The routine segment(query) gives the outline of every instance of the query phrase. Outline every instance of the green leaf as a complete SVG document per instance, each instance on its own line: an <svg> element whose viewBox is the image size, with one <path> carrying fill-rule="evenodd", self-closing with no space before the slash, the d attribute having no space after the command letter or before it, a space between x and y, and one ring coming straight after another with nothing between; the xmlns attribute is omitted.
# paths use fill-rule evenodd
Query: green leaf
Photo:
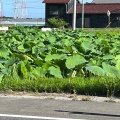
<svg viewBox="0 0 120 120"><path fill-rule="evenodd" d="M23 45L24 48L31 48L32 47L30 43L29 42L25 42Z"/></svg>
<svg viewBox="0 0 120 120"><path fill-rule="evenodd" d="M34 64L40 67L41 66L44 64L43 60L39 59L35 59L34 62Z"/></svg>
<svg viewBox="0 0 120 120"><path fill-rule="evenodd" d="M33 62L33 59L30 55L29 57L26 53L26 55L23 55L25 59Z"/></svg>
<svg viewBox="0 0 120 120"><path fill-rule="evenodd" d="M116 67L119 71L120 69L120 60L117 60Z"/></svg>
<svg viewBox="0 0 120 120"><path fill-rule="evenodd" d="M66 46L66 48L68 52L73 53L73 51L72 46Z"/></svg>
<svg viewBox="0 0 120 120"><path fill-rule="evenodd" d="M108 46L104 46L102 50L103 53L105 54L109 54L110 52L110 47Z"/></svg>
<svg viewBox="0 0 120 120"><path fill-rule="evenodd" d="M17 41L21 41L23 38L23 36L19 35L15 35L17 36L13 36L15 37Z"/></svg>
<svg viewBox="0 0 120 120"><path fill-rule="evenodd" d="M0 62L1 64L5 64L7 60L8 59L3 58L5 59L1 58L0 57Z"/></svg>
<svg viewBox="0 0 120 120"><path fill-rule="evenodd" d="M38 55L36 54L38 54L38 50L37 46L33 46L35 47L32 47L32 54Z"/></svg>
<svg viewBox="0 0 120 120"><path fill-rule="evenodd" d="M19 45L18 48L19 51L22 52L26 52L26 50L23 45Z"/></svg>
<svg viewBox="0 0 120 120"><path fill-rule="evenodd" d="M44 77L47 72L48 71L41 67L37 67L33 69L32 74L34 74L36 76Z"/></svg>
<svg viewBox="0 0 120 120"><path fill-rule="evenodd" d="M27 61L26 62L26 68L28 72L30 72L32 68L31 64Z"/></svg>
<svg viewBox="0 0 120 120"><path fill-rule="evenodd" d="M50 66L48 70L50 71L50 74L58 78L62 78L61 72L60 69L52 66L51 67Z"/></svg>
<svg viewBox="0 0 120 120"><path fill-rule="evenodd" d="M115 60L120 60L120 55L116 55Z"/></svg>
<svg viewBox="0 0 120 120"><path fill-rule="evenodd" d="M91 50L92 47L91 40L86 40L88 41L83 41L81 44L82 48L84 48L86 50Z"/></svg>
<svg viewBox="0 0 120 120"><path fill-rule="evenodd" d="M106 75L110 77L120 77L120 72L115 66L111 66L111 65L104 62L103 61L102 65Z"/></svg>
<svg viewBox="0 0 120 120"><path fill-rule="evenodd" d="M93 58L95 59L91 58L89 62L91 64L93 65L91 66L101 66L102 62L103 61L99 58Z"/></svg>
<svg viewBox="0 0 120 120"><path fill-rule="evenodd" d="M15 35L19 35L21 33L17 30L13 30L13 33L11 34Z"/></svg>
<svg viewBox="0 0 120 120"><path fill-rule="evenodd" d="M9 67L9 66L14 64L17 60L16 58L11 58L6 62L5 67Z"/></svg>
<svg viewBox="0 0 120 120"><path fill-rule="evenodd" d="M0 48L0 57L7 58L8 58L8 56L10 52L8 49L4 48Z"/></svg>
<svg viewBox="0 0 120 120"><path fill-rule="evenodd" d="M6 68L2 68L4 69L1 69L1 73L5 75L7 75L11 72L10 69Z"/></svg>
<svg viewBox="0 0 120 120"><path fill-rule="evenodd" d="M0 69L5 68L0 62Z"/></svg>
<svg viewBox="0 0 120 120"><path fill-rule="evenodd" d="M26 58L26 56L22 54L17 53L13 53L12 56L13 57L17 58L15 57L19 58L19 59L24 61Z"/></svg>
<svg viewBox="0 0 120 120"><path fill-rule="evenodd" d="M50 54L46 56L45 61L49 61L57 59L61 59L61 60L65 59L66 55L64 54Z"/></svg>
<svg viewBox="0 0 120 120"><path fill-rule="evenodd" d="M15 79L19 78L18 71L18 65L17 64L13 64L13 65L9 67L10 71L10 75Z"/></svg>
<svg viewBox="0 0 120 120"><path fill-rule="evenodd" d="M0 72L0 82L1 84L4 74L1 74Z"/></svg>
<svg viewBox="0 0 120 120"><path fill-rule="evenodd" d="M46 70L48 70L49 67L52 66L51 62L46 62L42 67Z"/></svg>
<svg viewBox="0 0 120 120"><path fill-rule="evenodd" d="M48 40L50 43L54 43L56 41L56 37L52 36L53 37L49 37Z"/></svg>
<svg viewBox="0 0 120 120"><path fill-rule="evenodd" d="M62 43L63 42L65 46L70 46L71 44L69 43L71 43L69 39L62 39Z"/></svg>
<svg viewBox="0 0 120 120"><path fill-rule="evenodd" d="M24 62L25 61L21 61L19 67L19 73L20 77L25 78L27 78L28 74L26 66Z"/></svg>
<svg viewBox="0 0 120 120"><path fill-rule="evenodd" d="M75 66L82 64L86 62L85 58L80 55L75 55L68 57L68 60L67 58L65 65L66 63L66 66L68 69L75 68Z"/></svg>
<svg viewBox="0 0 120 120"><path fill-rule="evenodd" d="M104 57L103 55L103 60L107 60L114 59L116 57L112 55L105 55Z"/></svg>
<svg viewBox="0 0 120 120"><path fill-rule="evenodd" d="M102 76L106 75L105 74L104 70L100 67L96 66L92 66L88 67L85 67L87 70L95 75Z"/></svg>

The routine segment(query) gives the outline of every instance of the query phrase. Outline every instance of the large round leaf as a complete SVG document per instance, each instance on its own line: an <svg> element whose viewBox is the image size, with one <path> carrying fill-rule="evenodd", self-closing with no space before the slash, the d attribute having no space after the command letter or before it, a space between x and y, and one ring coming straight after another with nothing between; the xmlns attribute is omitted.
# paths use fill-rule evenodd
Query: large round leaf
<svg viewBox="0 0 120 120"><path fill-rule="evenodd" d="M8 49L4 48L0 48L0 57L7 58L9 57L7 56L11 53L10 52Z"/></svg>
<svg viewBox="0 0 120 120"><path fill-rule="evenodd" d="M94 74L94 75L103 76L105 75L105 73L103 69L97 66L88 66L90 67L85 67L88 71Z"/></svg>
<svg viewBox="0 0 120 120"><path fill-rule="evenodd" d="M120 77L120 72L115 66L111 66L111 65L104 62L103 61L102 65L106 75L110 77Z"/></svg>
<svg viewBox="0 0 120 120"><path fill-rule="evenodd" d="M48 70L50 71L50 74L58 78L62 78L61 72L60 69L52 66L51 67L50 66Z"/></svg>
<svg viewBox="0 0 120 120"><path fill-rule="evenodd" d="M82 48L86 51L87 50L91 50L92 46L92 43L91 45L92 41L90 39L89 40L83 41L81 44Z"/></svg>
<svg viewBox="0 0 120 120"><path fill-rule="evenodd" d="M86 62L85 58L80 55L75 55L68 57L68 59L66 61L66 66L68 69L75 68L75 66L82 64Z"/></svg>
<svg viewBox="0 0 120 120"><path fill-rule="evenodd" d="M51 44L52 43L56 42L56 37L52 36L48 38L48 40Z"/></svg>

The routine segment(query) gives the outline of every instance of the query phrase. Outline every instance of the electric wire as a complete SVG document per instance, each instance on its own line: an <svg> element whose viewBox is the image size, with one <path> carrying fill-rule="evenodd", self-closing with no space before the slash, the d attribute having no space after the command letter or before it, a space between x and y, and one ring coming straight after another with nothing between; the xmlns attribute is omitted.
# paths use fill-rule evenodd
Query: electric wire
<svg viewBox="0 0 120 120"><path fill-rule="evenodd" d="M26 0L26 7L25 7L27 10L30 16L34 14L35 14L41 15L41 13L43 17L45 13L45 6L43 2L42 4L43 0ZM11 15L12 17L16 8L15 5L15 0L11 1L13 0L5 0L2 2L3 10L2 10L5 14L9 14L12 13L12 15ZM22 0L19 0L19 6L17 6L17 9L20 9L18 10L22 9ZM9 7L10 10L8 10Z"/></svg>

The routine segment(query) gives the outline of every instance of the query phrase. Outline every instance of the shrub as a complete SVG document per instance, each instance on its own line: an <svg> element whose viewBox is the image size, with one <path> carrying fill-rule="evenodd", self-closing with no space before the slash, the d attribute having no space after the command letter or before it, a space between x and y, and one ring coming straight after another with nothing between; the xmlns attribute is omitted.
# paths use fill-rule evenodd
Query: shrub
<svg viewBox="0 0 120 120"><path fill-rule="evenodd" d="M48 21L47 26L51 27L52 28L63 28L67 26L69 24L62 19L60 18L52 17L54 18L49 18Z"/></svg>

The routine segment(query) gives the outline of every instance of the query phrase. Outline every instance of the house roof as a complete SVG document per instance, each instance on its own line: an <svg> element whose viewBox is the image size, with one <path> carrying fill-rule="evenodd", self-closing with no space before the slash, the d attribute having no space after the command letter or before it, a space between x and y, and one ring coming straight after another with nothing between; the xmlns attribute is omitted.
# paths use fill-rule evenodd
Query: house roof
<svg viewBox="0 0 120 120"><path fill-rule="evenodd" d="M44 0L43 3L67 3L71 0Z"/></svg>
<svg viewBox="0 0 120 120"><path fill-rule="evenodd" d="M92 3L120 3L120 0L93 0Z"/></svg>
<svg viewBox="0 0 120 120"><path fill-rule="evenodd" d="M84 4L84 13L87 14L97 14L95 13L100 14L104 13L103 14L105 13L106 14L108 10L112 13L120 13L120 3L116 4ZM82 4L77 4L76 8L77 10L76 9L77 14L81 14L82 12ZM70 14L74 13L73 12L73 7L71 7L67 13Z"/></svg>

